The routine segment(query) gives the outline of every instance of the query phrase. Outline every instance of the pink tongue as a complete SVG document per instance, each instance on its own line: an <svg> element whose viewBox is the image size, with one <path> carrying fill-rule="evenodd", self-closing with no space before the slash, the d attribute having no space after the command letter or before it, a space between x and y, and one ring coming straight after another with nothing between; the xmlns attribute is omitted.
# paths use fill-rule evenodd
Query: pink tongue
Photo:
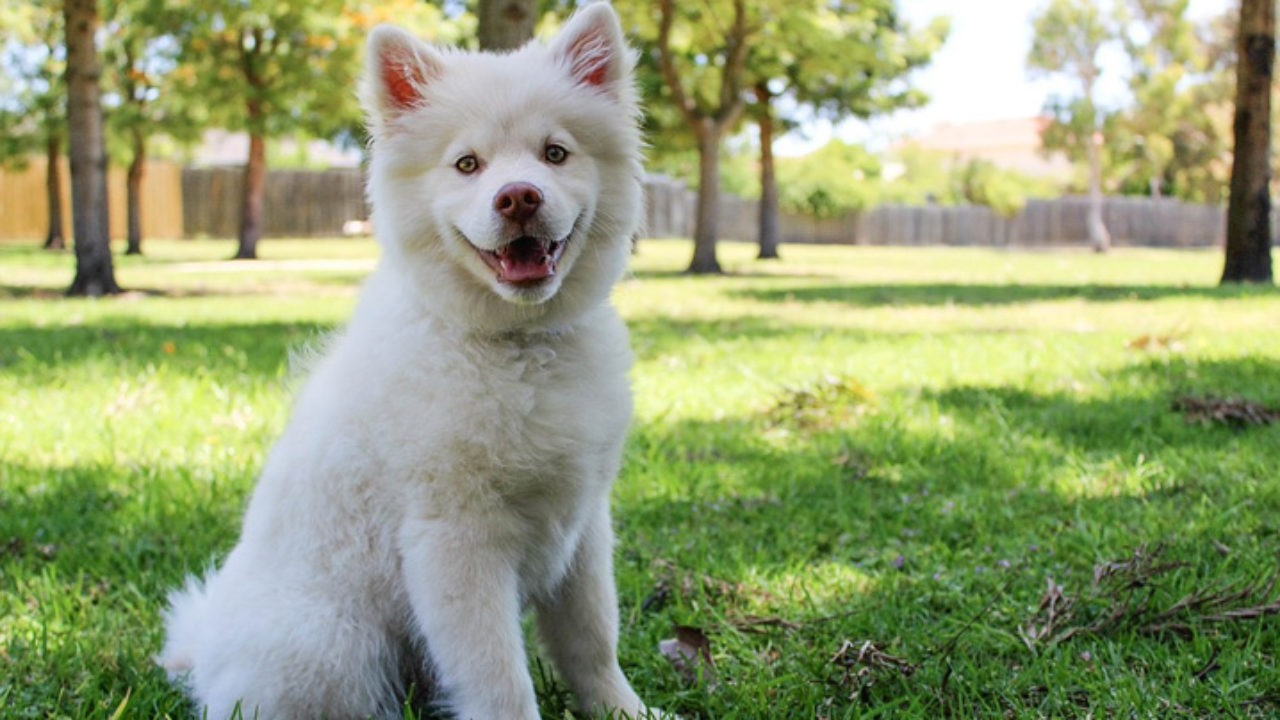
<svg viewBox="0 0 1280 720"><path fill-rule="evenodd" d="M515 283L544 279L554 274L554 261L541 242L530 239L520 239L503 248L499 255L499 268L502 279Z"/></svg>

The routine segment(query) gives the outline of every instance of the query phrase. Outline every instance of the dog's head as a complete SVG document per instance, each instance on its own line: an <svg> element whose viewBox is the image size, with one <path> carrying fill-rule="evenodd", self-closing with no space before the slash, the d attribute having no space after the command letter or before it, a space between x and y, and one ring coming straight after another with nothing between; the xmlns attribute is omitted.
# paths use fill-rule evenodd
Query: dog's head
<svg viewBox="0 0 1280 720"><path fill-rule="evenodd" d="M471 53L428 46L403 29L383 25L369 36L366 73L361 90L373 141L369 188L376 230L390 260L408 270L429 301L480 328L505 329L561 322L604 298L621 272L640 214L640 145L631 75L633 61L612 8L597 2L578 11L549 45L532 43L510 54Z"/></svg>

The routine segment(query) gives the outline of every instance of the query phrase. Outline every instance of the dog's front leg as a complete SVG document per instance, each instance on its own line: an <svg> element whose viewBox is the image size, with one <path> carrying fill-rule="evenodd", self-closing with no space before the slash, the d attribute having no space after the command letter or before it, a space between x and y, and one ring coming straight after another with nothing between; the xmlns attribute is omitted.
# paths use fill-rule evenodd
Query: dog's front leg
<svg viewBox="0 0 1280 720"><path fill-rule="evenodd" d="M511 554L510 540L502 538L500 526L479 518L410 521L400 533L403 573L412 607L449 705L459 720L536 720L539 716L522 640L518 580Z"/></svg>
<svg viewBox="0 0 1280 720"><path fill-rule="evenodd" d="M552 595L537 602L536 607L538 630L553 662L575 695L581 709L588 713L615 709L632 718L647 718L645 706L633 690L619 666L616 655L618 612L612 564L613 540L606 498L595 511L579 543L568 574Z"/></svg>

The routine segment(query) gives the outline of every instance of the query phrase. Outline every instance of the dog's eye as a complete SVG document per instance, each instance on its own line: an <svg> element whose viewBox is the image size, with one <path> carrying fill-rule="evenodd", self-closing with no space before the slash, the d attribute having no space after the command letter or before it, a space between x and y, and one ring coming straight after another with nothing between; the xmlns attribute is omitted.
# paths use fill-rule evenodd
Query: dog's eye
<svg viewBox="0 0 1280 720"><path fill-rule="evenodd" d="M557 144L549 144L544 151L544 156L547 162L558 165L564 162L567 158L569 153L565 148Z"/></svg>
<svg viewBox="0 0 1280 720"><path fill-rule="evenodd" d="M455 161L455 168L460 172L464 174L471 174L475 172L479 169L479 160L473 155L466 155Z"/></svg>

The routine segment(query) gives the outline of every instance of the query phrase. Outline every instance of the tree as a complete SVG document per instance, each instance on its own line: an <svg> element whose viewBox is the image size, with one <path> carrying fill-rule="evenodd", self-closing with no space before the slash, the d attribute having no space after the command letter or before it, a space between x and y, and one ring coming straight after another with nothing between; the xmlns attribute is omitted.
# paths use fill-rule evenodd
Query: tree
<svg viewBox="0 0 1280 720"><path fill-rule="evenodd" d="M1001 216L1009 217L1021 211L1029 198L1049 198L1061 195L1061 188L1056 180L998 167L990 161L979 158L963 159L941 151L924 149L917 145L909 144L896 149L890 163L886 163L884 174L890 178L880 186L880 199L886 202L901 204L957 205L966 203L987 206Z"/></svg>
<svg viewBox="0 0 1280 720"><path fill-rule="evenodd" d="M699 177L695 215L694 252L688 271L692 273L720 273L721 269L716 254L716 243L718 238L719 154L722 139L741 117L745 104L743 80L749 44L760 27L759 13L749 13L745 0L733 0L676 6L671 0L659 0L656 34L652 49L666 90L697 144L699 156ZM623 15L638 25L649 21L649 3L635 3L633 7L625 8Z"/></svg>
<svg viewBox="0 0 1280 720"><path fill-rule="evenodd" d="M43 152L46 159L46 202L48 213L48 228L43 244L43 248L60 250L65 247L62 213L60 161L66 132L65 51L62 14L56 3L45 1L10 5L0 10L0 24L12 40L4 46L0 64L0 89L4 98L0 103L0 159L9 165L24 166L30 153Z"/></svg>
<svg viewBox="0 0 1280 720"><path fill-rule="evenodd" d="M97 0L65 0L63 7L66 49L67 118L72 195L72 208L76 272L67 294L95 296L120 292L114 273L110 249L104 124L101 110L99 82L101 73L95 38L99 23Z"/></svg>
<svg viewBox="0 0 1280 720"><path fill-rule="evenodd" d="M1217 201L1226 182L1224 157L1229 154L1224 123L1220 118L1231 100L1215 77L1216 64L1231 61L1197 33L1198 28L1187 16L1189 0L1122 0L1118 5L1119 36L1133 70L1127 82L1133 97L1132 106L1120 112L1110 143L1127 176L1121 178L1121 192L1145 192L1155 197L1173 195L1187 199Z"/></svg>
<svg viewBox="0 0 1280 720"><path fill-rule="evenodd" d="M142 254L142 200L141 185L148 157L148 141L152 136L163 134L184 142L195 141L202 126L195 102L185 102L170 77L178 65L178 39L165 31L167 14L162 3L155 0L106 0L105 8L108 18L104 59L112 74L114 94L118 103L108 115L108 127L127 144L128 164L126 178L127 238L126 254Z"/></svg>
<svg viewBox="0 0 1280 720"><path fill-rule="evenodd" d="M920 32L913 31L897 14L894 0L876 0L860 2L811 2L786 4L771 12L748 58L746 70L755 101L749 110L759 129L761 188L759 240L759 258L777 258L779 195L772 147L778 124L788 128L800 114L817 115L835 121L848 117L867 118L896 109L921 106L928 98L903 81L911 72L927 64L946 37L950 24L942 18ZM790 117L779 117L776 99L786 96L793 101L789 106Z"/></svg>
<svg viewBox="0 0 1280 720"><path fill-rule="evenodd" d="M477 36L481 50L499 51L517 49L533 38L534 28L538 18L538 0L479 0L477 13L478 17Z"/></svg>
<svg viewBox="0 0 1280 720"><path fill-rule="evenodd" d="M875 204L879 198L879 178L882 170L879 161L863 147L832 139L823 146L806 155L779 159L777 165L779 203L781 207L795 213L818 218L834 218L865 209Z"/></svg>
<svg viewBox="0 0 1280 720"><path fill-rule="evenodd" d="M1087 226L1090 245L1097 252L1109 250L1111 239L1102 217L1103 150L1103 116L1096 103L1095 92L1100 73L1098 55L1103 46L1113 38L1115 33L1094 0L1052 0L1047 6L1033 17L1033 41L1028 57L1028 66L1034 72L1066 75L1078 83L1078 95L1068 100L1054 99L1047 108L1054 117L1045 132L1044 143L1046 149L1063 149L1074 159L1084 158L1088 168L1089 210Z"/></svg>
<svg viewBox="0 0 1280 720"><path fill-rule="evenodd" d="M186 76L191 84L188 89L202 97L213 113L212 121L249 133L249 148L244 177L236 259L257 258L257 245L263 231L266 170L266 144L269 137L304 129L322 136L353 124L358 113L352 89L358 70L359 27L343 0L218 0L186 5L181 38L183 47L179 62L194 68Z"/></svg>
<svg viewBox="0 0 1280 720"><path fill-rule="evenodd" d="M1270 213L1271 145L1270 133L1272 82L1275 52L1275 0L1241 0L1240 19L1237 44L1237 84L1234 121L1234 151L1229 193L1225 263L1221 282L1272 282Z"/></svg>

